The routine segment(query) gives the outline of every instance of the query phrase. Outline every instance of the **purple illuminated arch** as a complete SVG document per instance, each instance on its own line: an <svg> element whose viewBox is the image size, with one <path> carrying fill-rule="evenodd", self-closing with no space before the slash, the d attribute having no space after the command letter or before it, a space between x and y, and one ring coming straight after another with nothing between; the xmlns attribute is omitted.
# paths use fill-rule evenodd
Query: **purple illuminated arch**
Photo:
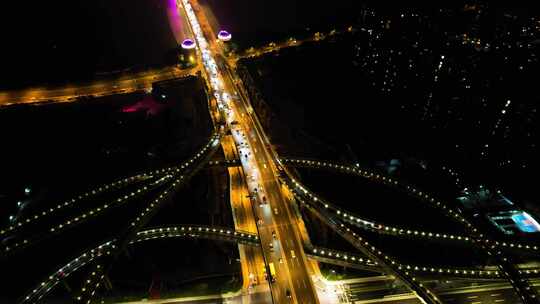
<svg viewBox="0 0 540 304"><path fill-rule="evenodd" d="M186 40L185 38L181 44L181 47L184 49L194 49L196 45L194 41L191 39L187 38Z"/></svg>
<svg viewBox="0 0 540 304"><path fill-rule="evenodd" d="M218 38L222 41L227 41L231 40L232 36L228 31L222 30L218 32Z"/></svg>

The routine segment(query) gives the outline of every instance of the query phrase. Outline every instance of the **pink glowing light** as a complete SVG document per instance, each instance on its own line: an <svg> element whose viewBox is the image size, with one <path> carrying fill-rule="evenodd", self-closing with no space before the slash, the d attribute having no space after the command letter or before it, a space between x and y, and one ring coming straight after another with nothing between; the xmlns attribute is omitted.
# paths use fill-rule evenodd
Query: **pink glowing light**
<svg viewBox="0 0 540 304"><path fill-rule="evenodd" d="M167 6L166 10L172 34L173 34L177 43L181 42L185 36L184 35L184 30L182 24L182 19L179 13L179 11L175 0L166 0L167 2L166 6Z"/></svg>
<svg viewBox="0 0 540 304"><path fill-rule="evenodd" d="M131 113L135 112L144 111L149 116L153 116L159 114L168 105L156 102L152 96L148 95L141 100L131 105L123 107L121 111L124 113Z"/></svg>

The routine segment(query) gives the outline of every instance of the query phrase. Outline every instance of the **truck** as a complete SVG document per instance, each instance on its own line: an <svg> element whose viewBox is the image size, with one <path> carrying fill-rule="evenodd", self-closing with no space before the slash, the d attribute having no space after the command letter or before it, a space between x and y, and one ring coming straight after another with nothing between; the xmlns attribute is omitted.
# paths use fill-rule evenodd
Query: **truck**
<svg viewBox="0 0 540 304"><path fill-rule="evenodd" d="M276 274L275 268L273 262L271 262L267 265L269 265L270 273L270 278L271 282L275 282Z"/></svg>

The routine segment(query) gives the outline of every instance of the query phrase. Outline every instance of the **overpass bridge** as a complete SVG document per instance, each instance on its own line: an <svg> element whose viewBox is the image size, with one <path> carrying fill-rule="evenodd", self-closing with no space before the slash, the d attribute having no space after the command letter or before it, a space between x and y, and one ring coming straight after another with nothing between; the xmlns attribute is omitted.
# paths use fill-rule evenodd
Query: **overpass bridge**
<svg viewBox="0 0 540 304"><path fill-rule="evenodd" d="M284 164L291 163L314 168L336 169L355 174L361 177L400 189L412 196L437 208L444 214L466 228L469 234L469 238L473 238L473 245L498 261L497 267L499 268L500 272L511 284L520 298L525 303L535 303L537 300L537 291L530 285L528 280L510 259L508 255L506 255L498 249L503 242L489 240L463 216L445 203L420 190L413 186L406 183L401 183L390 177L363 169L354 168L354 167L321 161L293 159L284 159L280 161ZM311 205L306 204L309 210L315 214L353 245L355 233L349 234L350 229L345 227L344 223L339 223L339 218L327 213L329 205L320 206L319 204ZM312 197L314 196L295 180L284 173L281 177L301 202L305 202L303 196ZM521 245L522 249L531 249L531 246L525 245ZM337 215L340 210L335 210ZM357 246L360 246L357 241Z"/></svg>
<svg viewBox="0 0 540 304"><path fill-rule="evenodd" d="M82 303L90 303L100 285L122 250L134 243L161 238L201 238L237 242L248 247L258 246L262 249L260 257L266 264L284 262L278 269L279 279L269 287L274 303L285 303L289 291L293 302L302 303L319 303L319 298L312 278L318 274L318 266L310 259L389 274L403 282L423 303L442 303L441 299L423 281L425 277L441 276L479 279L490 278L508 280L524 303L536 303L536 291L526 279L538 273L538 269L521 269L501 251L510 248L535 253L539 247L529 244L511 243L488 239L463 216L446 203L414 186L376 172L343 163L302 159L280 158L273 149L245 93L242 82L234 70L234 60L225 60L223 47L211 38L215 36L196 0L177 0L178 8L185 11L192 34L196 41L201 71L208 88L209 110L216 130L207 144L190 159L182 164L142 173L105 184L15 224L0 229L0 237L7 241L0 247L2 257L27 249L34 243L61 232L129 201L150 190L153 186L165 188L134 218L127 221L126 230L113 239L79 256L43 281L21 301L34 304L51 288L72 272L89 263L92 267L75 298ZM344 210L317 196L295 180L287 170L287 166L302 166L351 174L398 189L439 210L469 232L467 236L384 225ZM143 229L164 202L200 169L213 166L227 166L231 180L231 206L240 210L234 217L236 225L246 227L246 231L213 227L186 225ZM406 264L376 248L368 239L354 231L353 227L375 232L410 238L429 239L469 243L496 258L497 264L488 268L459 268L412 265ZM295 204L301 204L356 248L358 252L349 253L311 246L301 216L294 210ZM79 206L101 193L118 190L138 183L143 185L111 202L99 206L47 228L47 234L35 235L22 233L63 210ZM60 101L69 101L78 95L70 92L49 93ZM21 97L21 104L41 101L35 92ZM281 47L299 45L298 41L291 40L280 46L270 46L267 51L274 51ZM214 160L212 155L221 147L226 155L226 160ZM252 201L237 202L237 195L247 191ZM92 92L99 89L102 95L118 90L113 86L114 90L87 88ZM257 254L245 254L241 259L255 261ZM249 224L254 218L264 218L264 223ZM275 253L267 247L271 242L278 248ZM127 80L125 91L134 86ZM283 189L279 180L284 181L288 188ZM297 252L297 258L290 256L290 251ZM264 207L252 208L260 204Z"/></svg>
<svg viewBox="0 0 540 304"><path fill-rule="evenodd" d="M145 71L126 74L119 77L86 83L68 85L63 87L50 88L42 87L30 88L19 90L0 91L0 108L6 106L26 104L38 105L47 103L76 102L82 97L88 96L99 97L110 95L131 93L151 89L153 83L157 82L183 78L196 75L198 68L180 69L174 66L167 66L167 67Z"/></svg>
<svg viewBox="0 0 540 304"><path fill-rule="evenodd" d="M314 203L320 204L333 213L342 220L350 224L359 228L378 233L400 236L413 239L441 240L465 243L472 245L475 239L465 235L458 235L449 233L429 231L388 225L359 216L350 211L343 209L319 196L304 185L299 185L301 191L307 194L307 199ZM331 172L342 173L362 177L375 177L370 181L393 187L400 184L402 189L410 189L409 195L425 194L424 192L413 187L404 185L404 182L358 166L353 164L348 164L331 161L327 161L312 159L290 158L281 158L280 161L287 166L326 170ZM533 253L539 253L540 247L532 243L517 242L492 240L485 237L482 242L495 244L503 248L514 252ZM429 198L430 195L425 193Z"/></svg>
<svg viewBox="0 0 540 304"><path fill-rule="evenodd" d="M207 239L220 241L237 242L249 245L259 245L258 235L247 232L237 231L224 227L215 227L199 225L169 225L142 230L136 233L136 236L129 243L130 245L142 242L159 239L179 238L188 239ZM58 284L77 270L104 255L110 256L114 250L118 247L118 239L112 239L84 252L60 268L50 275L22 298L21 303L36 303L41 299Z"/></svg>
<svg viewBox="0 0 540 304"><path fill-rule="evenodd" d="M152 171L143 173L117 180L111 183L99 186L80 195L76 198L72 199L58 205L58 209L77 203L79 199L94 196L103 191L114 191L120 187L137 182L154 182L171 175L171 172L179 172L188 168L193 163L197 156L201 156L206 150L203 148L191 159L180 165L167 167ZM456 268L436 266L403 265L402 268L418 276L422 280L427 277L458 277L484 279L501 279L503 274L493 266L472 268ZM386 273L389 273L377 263L363 255L348 253L330 249L311 247L306 247L306 257L323 262L360 269ZM335 218L340 219L352 225L358 222L357 218L351 213L340 209L318 197L305 187L301 185L294 185L299 189L295 194L302 203L307 203L302 199L309 199L310 204L317 204L335 214ZM402 228L394 230L362 218L360 227L386 234L390 229L396 237L429 237L429 233L411 230L406 234ZM161 229L147 230L137 234L137 239L129 243L158 238L177 236L175 228L166 227ZM212 228L200 228L196 230L183 232L182 236L187 237L191 235L195 237L203 237L219 231ZM519 269L520 276L528 277L536 277L540 270L536 268ZM3 230L3 234L17 232L28 224L22 224ZM450 236L444 237L440 236L439 239L450 241L456 241L471 242L465 238L460 239L456 237L453 240ZM346 168L335 165L328 165L328 167L346 170ZM527 245L523 245L521 250L538 250L533 247L526 248ZM219 162L212 165L228 166L227 162ZM236 232L230 230L223 230L236 236ZM252 240L247 242L251 245L259 243ZM215 142L217 135L213 134L211 141ZM112 243L101 248L108 249ZM55 207L49 215L54 214ZM212 162L207 159L203 163ZM206 233L209 229L213 229L210 233ZM250 236L256 234L245 233ZM220 238L224 240L232 240L225 238ZM80 221L74 221L74 225ZM31 241L24 244L32 244ZM35 299L33 296L28 299ZM175 229L171 233L170 229ZM100 215L96 212L95 216ZM516 248L520 245L514 245Z"/></svg>
<svg viewBox="0 0 540 304"><path fill-rule="evenodd" d="M204 239L218 241L233 242L256 247L261 245L257 234L249 232L235 230L228 227L223 227L199 225L187 225L169 225L150 228L137 232L136 237L128 243L131 245L142 242L163 239ZM52 273L21 299L21 303L33 303L37 302L50 292L55 287L74 272L103 255L111 255L111 251L117 247L118 240L112 239L91 249L85 251ZM374 272L385 272L382 268L375 262L361 255L328 248L310 246L306 246L306 257L320 262ZM446 268L406 265L407 269L418 274L423 280L427 280L440 277L453 278L475 279L502 280L501 275L495 270L489 270L466 268ZM540 278L540 268L524 269L522 271L532 278Z"/></svg>
<svg viewBox="0 0 540 304"><path fill-rule="evenodd" d="M143 173L108 184L80 195L77 199L73 198L57 206L41 213L30 216L25 220L1 230L0 234L5 240L0 248L3 258L13 254L18 251L75 226L81 223L97 217L111 208L125 204L134 199L148 193L152 190L164 185L168 182L172 182L173 186L181 185L200 169L200 164L207 164L205 160L213 154L216 150L221 134L217 131L210 136L208 143L202 146L200 150L195 152L193 156L181 164L158 170L152 173ZM83 199L94 196L101 193L123 187L137 181L149 179L155 175L160 173L164 174L149 185L144 184L128 193L102 205L91 209L70 217L59 223L43 227L43 225L37 227L39 232L28 235L21 232L22 228L31 228L46 216L52 216L69 206L73 206ZM151 207L154 207L155 203L150 203ZM165 194L161 194L161 199L164 195Z"/></svg>

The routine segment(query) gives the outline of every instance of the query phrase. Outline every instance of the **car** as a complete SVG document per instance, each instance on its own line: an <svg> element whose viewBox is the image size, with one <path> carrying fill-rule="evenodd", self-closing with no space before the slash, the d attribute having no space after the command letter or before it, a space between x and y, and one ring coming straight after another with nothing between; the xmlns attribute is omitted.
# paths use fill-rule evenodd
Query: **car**
<svg viewBox="0 0 540 304"><path fill-rule="evenodd" d="M273 244L271 241L269 244L270 251L273 252L274 250Z"/></svg>
<svg viewBox="0 0 540 304"><path fill-rule="evenodd" d="M282 264L283 263L283 259L281 258L279 258L279 263Z"/></svg>
<svg viewBox="0 0 540 304"><path fill-rule="evenodd" d="M286 297L289 299L291 299L292 298L291 293L289 289L287 289L285 295L286 293Z"/></svg>
<svg viewBox="0 0 540 304"><path fill-rule="evenodd" d="M263 262L262 267L265 281L266 279L267 281L267 277L266 266Z"/></svg>
<svg viewBox="0 0 540 304"><path fill-rule="evenodd" d="M262 197L263 202L267 203L266 202L266 198L267 197L263 196Z"/></svg>
<svg viewBox="0 0 540 304"><path fill-rule="evenodd" d="M277 238L276 233L275 231L272 231L272 236L275 240Z"/></svg>
<svg viewBox="0 0 540 304"><path fill-rule="evenodd" d="M275 215L278 215L278 209L276 208L273 209Z"/></svg>
<svg viewBox="0 0 540 304"><path fill-rule="evenodd" d="M296 258L296 256L294 250L291 250L291 256L292 258Z"/></svg>

